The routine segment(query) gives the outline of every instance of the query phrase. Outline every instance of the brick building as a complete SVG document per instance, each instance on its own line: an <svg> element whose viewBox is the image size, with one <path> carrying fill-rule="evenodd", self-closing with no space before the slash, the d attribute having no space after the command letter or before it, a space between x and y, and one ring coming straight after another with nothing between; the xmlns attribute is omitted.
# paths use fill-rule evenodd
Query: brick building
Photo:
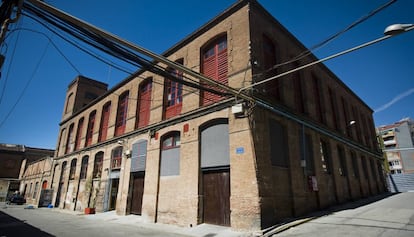
<svg viewBox="0 0 414 237"><path fill-rule="evenodd" d="M115 210L119 215L136 214L149 221L187 226L208 223L230 226L235 229L258 230L271 226L286 218L301 215L336 204L377 194L385 190L382 168L382 157L377 147L371 109L322 63L309 69L294 73L248 91L249 95L259 103L245 101L223 94L214 94L204 82L193 79L201 88L192 87L182 72L170 68L166 70L174 79L142 70L137 72L109 90L105 84L83 77L76 78L68 87L53 170L54 205L60 208L80 211L89 206L96 207L97 212ZM269 14L260 4L253 0L243 0L236 3L164 53L165 57L233 88L238 89L316 59L312 54L289 65L274 69L273 65L287 61L307 49Z"/></svg>
<svg viewBox="0 0 414 237"><path fill-rule="evenodd" d="M14 192L20 190L20 181L21 175L27 167L28 163L41 159L46 156L53 156L55 150L30 147L22 145L10 144L0 144L0 201L4 201Z"/></svg>

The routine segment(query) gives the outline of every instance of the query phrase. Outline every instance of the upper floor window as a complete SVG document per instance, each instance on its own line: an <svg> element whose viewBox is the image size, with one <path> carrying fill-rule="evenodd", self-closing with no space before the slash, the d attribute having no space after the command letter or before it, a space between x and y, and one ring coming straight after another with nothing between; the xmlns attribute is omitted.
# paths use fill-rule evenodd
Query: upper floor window
<svg viewBox="0 0 414 237"><path fill-rule="evenodd" d="M66 144L65 154L66 154L73 151L73 144L72 142L73 138L73 134L74 124L72 123L69 127L67 139Z"/></svg>
<svg viewBox="0 0 414 237"><path fill-rule="evenodd" d="M80 147L82 134L83 130L84 119L83 117L79 120L78 124L77 133L76 132L75 146L75 150L78 150Z"/></svg>
<svg viewBox="0 0 414 237"><path fill-rule="evenodd" d="M73 93L70 93L67 98L65 112L65 114L68 113L73 105Z"/></svg>
<svg viewBox="0 0 414 237"><path fill-rule="evenodd" d="M264 72L263 75L263 79L267 78L274 75L276 73L276 69L272 69L277 63L277 48L273 41L269 36L263 35L262 39L263 55L263 68ZM281 84L281 80L273 80L268 83L267 82L263 88L263 90L267 95L271 96L277 100L277 101L281 100L281 95L282 91ZM295 74L294 77L296 77L300 74Z"/></svg>
<svg viewBox="0 0 414 237"><path fill-rule="evenodd" d="M227 77L228 71L227 36L226 35L217 39L209 44L203 49L202 54L202 60L201 64L202 68L202 73L206 76L223 84L227 85L228 81ZM219 101L224 97L210 92L202 91L201 96L201 104L204 105L210 104ZM214 88L204 84L202 85L208 88Z"/></svg>
<svg viewBox="0 0 414 237"><path fill-rule="evenodd" d="M125 92L119 96L117 112L115 127L115 136L117 136L122 135L125 131L127 116L128 105L129 91L127 91Z"/></svg>
<svg viewBox="0 0 414 237"><path fill-rule="evenodd" d="M136 116L136 121L135 128L139 128L147 126L149 124L151 105L152 83L152 78L148 78L142 82L139 87L138 92L138 96Z"/></svg>
<svg viewBox="0 0 414 237"><path fill-rule="evenodd" d="M99 131L98 142L105 141L107 137L107 132L109 123L109 119L111 106L111 102L109 100L103 107L102 111L100 127Z"/></svg>
<svg viewBox="0 0 414 237"><path fill-rule="evenodd" d="M96 114L96 110L95 110L90 113L89 118L87 130L85 142L85 147L88 146L90 146L92 144L92 140L94 131L95 120Z"/></svg>
<svg viewBox="0 0 414 237"><path fill-rule="evenodd" d="M167 119L174 116L178 115L181 113L182 103L182 86L183 86L179 81L183 79L183 75L180 71L173 69L169 69L169 71L171 75L176 80L166 79L165 82L165 86L164 101L165 105L164 110L164 117ZM183 64L183 60L181 59L175 62L178 62L176 63Z"/></svg>

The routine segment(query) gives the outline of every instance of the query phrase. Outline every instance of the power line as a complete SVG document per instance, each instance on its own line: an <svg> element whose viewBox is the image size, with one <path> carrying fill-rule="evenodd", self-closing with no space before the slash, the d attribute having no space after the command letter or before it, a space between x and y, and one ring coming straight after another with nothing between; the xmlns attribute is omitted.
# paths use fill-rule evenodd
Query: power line
<svg viewBox="0 0 414 237"><path fill-rule="evenodd" d="M383 10L389 6L397 1L398 0L391 0L370 12L366 15L360 18L356 21L352 23L348 26L336 33L319 43L311 47L305 51L296 56L290 60L282 63L277 64L263 72L255 75L253 76L262 75L268 72L277 68L297 61L308 56L317 50L323 47L332 41L353 28L362 23L379 12Z"/></svg>
<svg viewBox="0 0 414 237"><path fill-rule="evenodd" d="M2 127L14 110L22 98L25 93L31 82L34 78L37 71L39 67L41 62L42 62L45 55L50 44L50 40L49 42L46 46L38 62L37 63L35 68L30 78L25 85L17 100L10 110L7 114L6 116L0 124L0 128Z"/></svg>

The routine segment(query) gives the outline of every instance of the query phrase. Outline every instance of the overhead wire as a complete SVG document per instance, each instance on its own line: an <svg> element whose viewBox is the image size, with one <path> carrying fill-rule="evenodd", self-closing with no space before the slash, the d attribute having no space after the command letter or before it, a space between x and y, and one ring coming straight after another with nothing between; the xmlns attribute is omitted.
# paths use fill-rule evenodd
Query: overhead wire
<svg viewBox="0 0 414 237"><path fill-rule="evenodd" d="M33 80L39 67L45 56L48 48L50 44L50 41L49 41L45 48L34 69L30 78L26 83L22 91L14 104L7 114L5 118L1 121L0 125L0 129L2 127L14 110L20 101L23 97L30 84Z"/></svg>
<svg viewBox="0 0 414 237"><path fill-rule="evenodd" d="M367 14L363 16L349 25L343 29L332 35L326 39L320 42L301 53L296 56L290 60L277 64L263 72L255 75L261 75L275 69L288 64L295 62L308 56L313 53L317 50L325 46L332 41L353 28L362 23L371 17L388 7L392 4L396 2L398 0L390 0L390 1L371 11Z"/></svg>
<svg viewBox="0 0 414 237"><path fill-rule="evenodd" d="M168 68L163 68L155 62L147 59L116 43L75 25L69 22L65 22L50 14L34 7L29 4L25 3L23 9L29 12L44 20L50 24L86 43L110 55L120 59L128 63L144 70L147 70L161 76L188 86L205 91L223 96L229 96L230 94L218 89L214 89L211 87L206 87L200 84L199 82L187 77L183 80L178 79L166 71Z"/></svg>

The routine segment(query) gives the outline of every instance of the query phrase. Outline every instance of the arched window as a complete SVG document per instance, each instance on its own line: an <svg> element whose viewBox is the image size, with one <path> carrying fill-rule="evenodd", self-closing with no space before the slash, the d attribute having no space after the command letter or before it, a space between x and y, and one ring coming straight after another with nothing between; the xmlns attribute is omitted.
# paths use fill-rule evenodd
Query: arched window
<svg viewBox="0 0 414 237"><path fill-rule="evenodd" d="M118 136L124 134L126 125L127 118L128 104L129 91L127 91L122 94L119 97L117 112L115 127L115 136Z"/></svg>
<svg viewBox="0 0 414 237"><path fill-rule="evenodd" d="M142 82L139 87L138 92L138 99L137 104L138 102L136 113L136 121L135 128L139 128L147 126L149 124L150 114L151 104L152 82L152 78L148 78Z"/></svg>
<svg viewBox="0 0 414 237"><path fill-rule="evenodd" d="M119 169L121 168L122 158L122 153L123 151L122 146L118 146L112 150L111 163L111 169Z"/></svg>
<svg viewBox="0 0 414 237"><path fill-rule="evenodd" d="M223 84L228 85L227 73L228 75L227 40L227 36L225 35L217 39L212 42L205 47L202 52L202 60L201 64L202 68L202 73L206 76ZM202 97L201 101L201 105L205 105L213 103L218 101L222 99L222 96L218 95L208 92L202 91L201 95ZM205 84L203 86L210 88L211 87Z"/></svg>
<svg viewBox="0 0 414 237"><path fill-rule="evenodd" d="M77 159L76 158L71 161L69 176L69 179L72 180L75 178L75 174L76 168Z"/></svg>
<svg viewBox="0 0 414 237"><path fill-rule="evenodd" d="M65 112L65 114L69 112L73 105L73 93L70 93L67 98Z"/></svg>
<svg viewBox="0 0 414 237"><path fill-rule="evenodd" d="M94 164L93 177L94 178L100 178L102 173L103 161L104 152L98 152L95 156Z"/></svg>
<svg viewBox="0 0 414 237"><path fill-rule="evenodd" d="M82 135L83 129L84 119L83 117L79 120L78 125L77 132L75 142L75 150L78 150L80 147L80 143Z"/></svg>
<svg viewBox="0 0 414 237"><path fill-rule="evenodd" d="M170 74L173 79L174 80L165 78L164 89L164 118L167 119L175 116L180 114L181 113L182 103L182 87L183 85L179 81L183 79L183 73L177 70L170 68L166 70L168 70ZM176 61L177 63L182 64L183 64L183 59L181 59Z"/></svg>
<svg viewBox="0 0 414 237"><path fill-rule="evenodd" d="M85 147L90 146L92 143L93 136L94 130L95 120L96 114L96 110L95 110L91 112L89 116L88 126L86 136L85 143Z"/></svg>
<svg viewBox="0 0 414 237"><path fill-rule="evenodd" d="M176 131L167 134L161 139L162 143L161 161L160 170L160 175L162 176L166 176L179 175L180 173L180 133Z"/></svg>
<svg viewBox="0 0 414 237"><path fill-rule="evenodd" d="M66 173L67 160L66 162L65 160L62 164L61 171L60 182L63 182L67 174Z"/></svg>
<svg viewBox="0 0 414 237"><path fill-rule="evenodd" d="M80 179L86 179L87 173L88 163L89 155L88 157L87 155L82 158L81 168L80 175Z"/></svg>
<svg viewBox="0 0 414 237"><path fill-rule="evenodd" d="M100 127L99 131L98 142L101 142L106 140L107 136L107 132L109 123L109 119L111 106L111 101L109 101L103 106L101 118Z"/></svg>
<svg viewBox="0 0 414 237"><path fill-rule="evenodd" d="M74 124L72 123L69 128L67 137L66 144L65 154L66 154L73 151L73 146L72 142L73 138L73 134Z"/></svg>

